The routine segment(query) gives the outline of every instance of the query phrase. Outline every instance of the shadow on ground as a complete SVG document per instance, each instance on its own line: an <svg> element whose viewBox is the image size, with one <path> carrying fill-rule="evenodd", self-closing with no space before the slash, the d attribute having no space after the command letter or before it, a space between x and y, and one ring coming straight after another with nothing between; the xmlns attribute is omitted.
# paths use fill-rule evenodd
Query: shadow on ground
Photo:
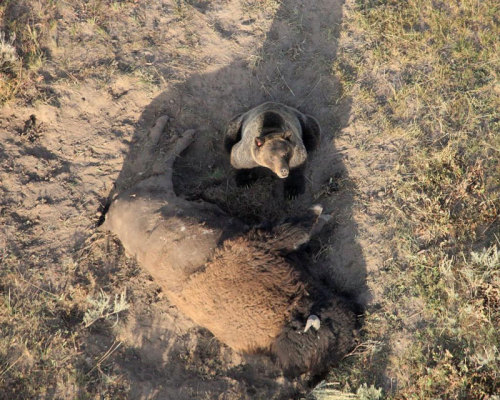
<svg viewBox="0 0 500 400"><path fill-rule="evenodd" d="M348 123L350 99L342 97L339 82L330 72L335 56L342 15L342 1L322 0L310 4L295 0L283 0L280 5L265 41L251 58L249 54L236 57L228 66L191 76L182 83L173 86L154 99L142 115L128 154L111 196L156 171L155 163L141 156L145 134L159 116L168 115L170 120L164 133L166 137L179 134L187 129L196 129L197 140L176 163L174 183L177 193L192 199L200 198L216 203L229 213L252 223L283 218L320 202L327 212L334 215L334 221L299 256L314 265L318 277L337 290L363 302L368 298L363 251L356 241L357 229L352 213L354 183L350 181L343 163L343 154L334 145L335 136ZM89 348L107 350L115 338L124 344L113 356L113 361L130 382L130 398L194 399L292 398L314 381L289 382L281 377L279 372L265 356L241 357L181 315L162 297L154 283L135 267L122 265L124 271L130 271L129 291L133 304L126 321L114 328L112 333L95 332L89 336ZM293 201L283 199L281 181L271 176L265 177L250 189L236 188L227 158L222 150L222 135L225 124L232 116L265 101L283 102L317 118L322 128L322 144L310 160L307 173L308 187L304 195ZM117 274L117 263L124 262L124 256L108 261L109 276ZM119 251L108 243L105 247L110 251ZM158 151L161 166L161 147Z"/></svg>

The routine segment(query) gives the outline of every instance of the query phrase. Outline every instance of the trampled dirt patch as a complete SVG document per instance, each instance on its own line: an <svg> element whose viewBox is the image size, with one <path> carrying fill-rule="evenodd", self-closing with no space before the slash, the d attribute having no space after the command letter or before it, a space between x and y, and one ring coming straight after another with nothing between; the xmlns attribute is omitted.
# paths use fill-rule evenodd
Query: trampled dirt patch
<svg viewBox="0 0 500 400"><path fill-rule="evenodd" d="M116 239L95 229L108 198L162 167L161 146L156 164L141 156L146 133L160 115L169 115L164 142L187 129L197 130L197 141L177 163L174 183L179 194L214 202L230 213L252 223L280 219L319 202L336 220L313 243L305 256L318 265L318 277L333 280L338 289L364 302L369 300L363 239L378 240L374 232L360 231L353 215L355 182L344 161L357 155L348 141L335 140L349 120L350 100L344 97L332 71L342 15L341 1L323 0L310 4L295 0L257 1L174 2L157 0L152 2L115 4L106 14L85 6L58 5L57 27L48 37L49 58L38 80L45 98L28 98L26 105L6 106L2 111L0 135L2 250L6 273L21 274L28 283L22 285L6 280L6 288L20 294L13 296L13 305L23 297L35 299L47 293L57 298L49 313L60 310L68 326L67 375L51 374L44 390L46 398L68 398L73 391L90 397L105 393L113 398L203 399L286 398L302 395L312 381L306 378L293 382L286 381L266 356L242 357L216 341L207 331L200 329L170 305L154 282L125 254ZM236 188L227 158L222 151L222 133L226 122L236 114L268 100L286 103L318 118L323 130L322 145L310 160L307 172L307 193L293 201L283 199L281 183L275 177L264 177L251 190ZM125 292L129 310L86 328L79 324L88 305L87 296L96 299L101 291L113 295ZM7 385L23 387L18 375L7 376ZM375 270L380 249L369 254L370 269ZM37 389L24 385L25 395L33 395ZM361 221L366 231L370 221ZM61 324L56 314L54 324Z"/></svg>

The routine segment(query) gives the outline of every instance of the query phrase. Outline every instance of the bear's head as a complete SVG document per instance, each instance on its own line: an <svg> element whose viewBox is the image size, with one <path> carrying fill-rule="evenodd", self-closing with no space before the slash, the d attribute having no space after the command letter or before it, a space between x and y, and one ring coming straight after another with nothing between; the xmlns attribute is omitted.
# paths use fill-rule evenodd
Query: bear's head
<svg viewBox="0 0 500 400"><path fill-rule="evenodd" d="M279 178L287 178L290 171L289 163L294 153L294 145L291 140L292 135L290 131L286 131L280 132L269 133L263 136L255 137L254 144L252 151L253 158L260 166L268 168L274 172Z"/></svg>

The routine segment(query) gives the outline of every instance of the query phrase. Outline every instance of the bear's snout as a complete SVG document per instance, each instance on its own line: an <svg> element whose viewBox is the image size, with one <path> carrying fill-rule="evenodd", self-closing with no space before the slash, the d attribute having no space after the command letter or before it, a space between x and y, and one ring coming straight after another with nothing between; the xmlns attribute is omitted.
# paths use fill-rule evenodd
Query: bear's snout
<svg viewBox="0 0 500 400"><path fill-rule="evenodd" d="M289 169L287 168L281 168L279 171L278 175L280 178L284 178L288 177L289 173Z"/></svg>

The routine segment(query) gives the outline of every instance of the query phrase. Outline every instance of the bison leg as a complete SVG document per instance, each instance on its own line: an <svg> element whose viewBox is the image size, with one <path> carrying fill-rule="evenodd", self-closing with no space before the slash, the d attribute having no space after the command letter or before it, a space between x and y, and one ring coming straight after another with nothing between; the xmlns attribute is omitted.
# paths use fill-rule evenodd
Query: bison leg
<svg viewBox="0 0 500 400"><path fill-rule="evenodd" d="M272 244L275 249L286 252L291 252L298 249L302 245L306 243L310 240L311 236L319 232L323 227L332 217L329 215L322 215L322 206L318 205L315 205L304 214L300 216L292 218L277 226L273 231L274 237L272 240Z"/></svg>
<svg viewBox="0 0 500 400"><path fill-rule="evenodd" d="M294 169L290 171L289 177L284 181L284 194L285 198L289 199L293 199L297 197L305 192L305 186L304 169L301 167Z"/></svg>

